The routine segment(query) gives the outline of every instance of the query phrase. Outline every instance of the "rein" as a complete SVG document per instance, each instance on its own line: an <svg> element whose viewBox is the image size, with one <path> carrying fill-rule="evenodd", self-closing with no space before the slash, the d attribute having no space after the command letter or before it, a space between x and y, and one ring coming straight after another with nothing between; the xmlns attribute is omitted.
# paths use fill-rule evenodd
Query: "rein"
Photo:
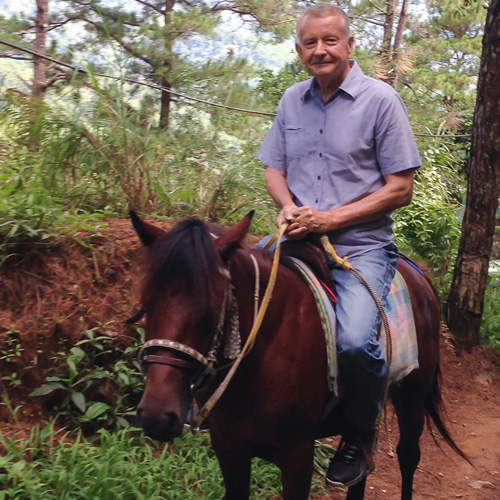
<svg viewBox="0 0 500 500"><path fill-rule="evenodd" d="M198 413L191 423L191 428L195 431L199 429L201 425L224 392L235 373L241 362L251 348L262 323L265 314L269 305L276 280L281 246L281 240L288 226L287 224L284 224L279 228L277 236L278 240L274 254L270 277L268 283L261 305L255 317L254 323L245 344L230 370L222 382Z"/></svg>
<svg viewBox="0 0 500 500"><path fill-rule="evenodd" d="M380 432L380 428L383 422L386 426L389 451L389 455L393 456L394 453L389 430L386 424L387 420L387 404L389 385L389 371L392 361L392 355L393 349L389 323L387 314L381 300L363 275L349 263L347 257L341 258L337 255L330 241L326 235L322 233L320 240L324 249L333 259L335 263L341 266L345 270L350 272L365 286L372 296L381 315L386 335L386 357L387 371L383 397L381 407L382 409L379 414L377 421L376 435L373 446L377 446L378 437Z"/></svg>

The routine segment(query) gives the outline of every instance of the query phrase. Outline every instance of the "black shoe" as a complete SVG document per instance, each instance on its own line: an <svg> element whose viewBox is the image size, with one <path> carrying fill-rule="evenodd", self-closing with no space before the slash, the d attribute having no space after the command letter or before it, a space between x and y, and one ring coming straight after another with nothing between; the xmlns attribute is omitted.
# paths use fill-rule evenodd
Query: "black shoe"
<svg viewBox="0 0 500 500"><path fill-rule="evenodd" d="M342 440L340 446L335 455L330 462L326 477L326 482L335 485L341 485L349 487L358 483L374 469L371 453L359 440L351 440L347 441Z"/></svg>

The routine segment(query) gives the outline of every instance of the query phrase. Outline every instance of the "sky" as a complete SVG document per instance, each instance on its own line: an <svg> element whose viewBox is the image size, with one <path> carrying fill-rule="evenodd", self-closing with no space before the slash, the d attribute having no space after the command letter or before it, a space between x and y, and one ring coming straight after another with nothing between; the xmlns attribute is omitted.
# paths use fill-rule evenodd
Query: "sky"
<svg viewBox="0 0 500 500"><path fill-rule="evenodd" d="M295 57L294 44L292 40L276 45L266 44L253 33L235 16L228 15L221 27L217 29L217 33L208 40L198 37L193 40L196 46L196 51L193 51L185 44L177 48L187 54L196 53L196 58L202 60L223 58L230 49L238 57L244 57L253 62L260 63L271 69L277 70L281 68L287 63L293 61ZM35 8L35 0L0 0L0 12L5 16L21 13L28 14ZM70 32L64 36L58 36L55 32L48 36L57 36L59 46L64 46L65 36L71 37L76 35L74 25Z"/></svg>
<svg viewBox="0 0 500 500"><path fill-rule="evenodd" d="M17 13L24 11L27 13L34 8L35 2L34 0L0 0L0 12L4 15L9 15Z"/></svg>

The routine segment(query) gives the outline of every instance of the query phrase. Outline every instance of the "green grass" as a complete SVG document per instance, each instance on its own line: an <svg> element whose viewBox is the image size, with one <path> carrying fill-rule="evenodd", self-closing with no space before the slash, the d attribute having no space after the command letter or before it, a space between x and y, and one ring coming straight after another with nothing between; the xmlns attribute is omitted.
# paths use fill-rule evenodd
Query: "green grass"
<svg viewBox="0 0 500 500"><path fill-rule="evenodd" d="M28 437L0 437L0 447L2 451L0 458L0 499L60 500L95 499L116 500L163 499L221 499L224 495L220 470L207 433L194 435L186 433L172 445L163 445L152 443L136 428L121 430L116 433L100 430L94 440L83 439L80 433L73 435L54 430L52 424L44 427L33 427ZM270 499L276 495L280 487L279 472L276 467L260 461L254 465L254 477L259 479L252 484L252 499Z"/></svg>
<svg viewBox="0 0 500 500"><path fill-rule="evenodd" d="M84 439L81 434L55 430L53 424L32 427L27 436L0 436L0 500L14 499L19 500L127 500L154 499L189 500L207 499L220 500L224 495L221 473L207 433L191 434L186 432L172 444L166 445L155 443L144 437L138 428L123 429L113 433L101 429L93 439ZM276 498L281 488L280 473L277 467L261 460L254 460L252 471L251 500L270 500ZM321 479L317 478L313 482L313 491L317 493L323 488Z"/></svg>

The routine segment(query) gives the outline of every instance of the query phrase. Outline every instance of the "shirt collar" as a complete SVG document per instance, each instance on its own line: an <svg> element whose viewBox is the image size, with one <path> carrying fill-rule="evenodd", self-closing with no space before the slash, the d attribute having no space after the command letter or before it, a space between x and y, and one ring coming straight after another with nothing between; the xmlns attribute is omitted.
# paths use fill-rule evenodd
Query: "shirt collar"
<svg viewBox="0 0 500 500"><path fill-rule="evenodd" d="M342 83L334 95L336 95L339 90L344 92L349 95L354 99L357 97L362 79L364 75L361 69L356 61L350 60L351 69L347 76ZM312 78L309 85L305 89L301 97L304 100L315 97L319 91L318 83L315 78Z"/></svg>

